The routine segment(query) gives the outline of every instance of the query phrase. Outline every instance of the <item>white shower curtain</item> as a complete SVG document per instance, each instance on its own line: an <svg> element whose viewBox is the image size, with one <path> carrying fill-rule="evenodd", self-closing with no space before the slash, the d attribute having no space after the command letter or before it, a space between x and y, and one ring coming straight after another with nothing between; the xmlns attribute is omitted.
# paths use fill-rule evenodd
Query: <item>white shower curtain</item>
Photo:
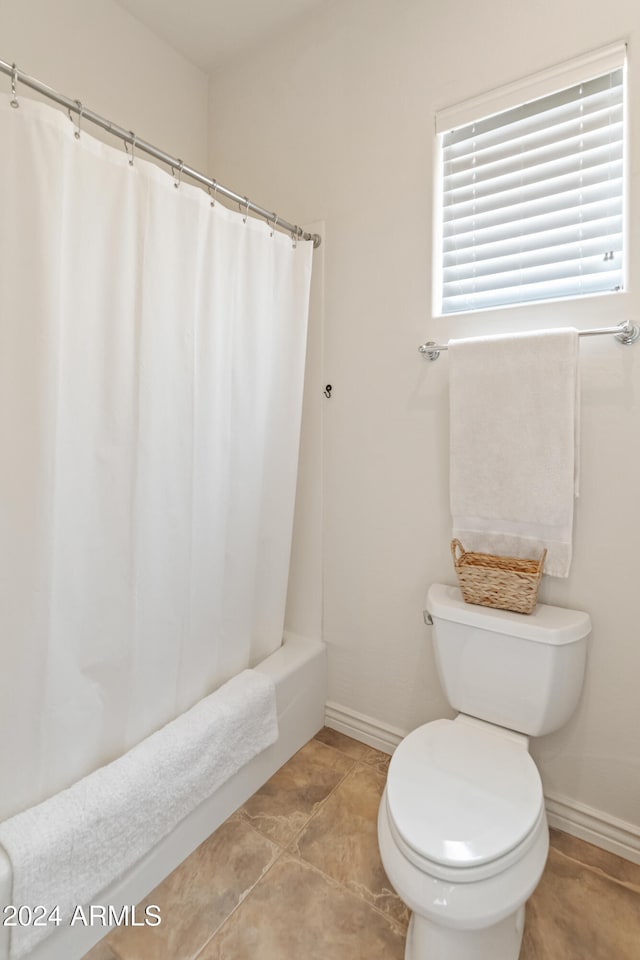
<svg viewBox="0 0 640 960"><path fill-rule="evenodd" d="M258 661L281 644L293 517L312 250L309 241L293 246L291 238L211 201L207 194L136 157L132 167L123 149L103 144L83 131L79 140L66 114L23 97L17 110L0 100L0 650L0 820L50 795L118 755L243 668Z"/></svg>

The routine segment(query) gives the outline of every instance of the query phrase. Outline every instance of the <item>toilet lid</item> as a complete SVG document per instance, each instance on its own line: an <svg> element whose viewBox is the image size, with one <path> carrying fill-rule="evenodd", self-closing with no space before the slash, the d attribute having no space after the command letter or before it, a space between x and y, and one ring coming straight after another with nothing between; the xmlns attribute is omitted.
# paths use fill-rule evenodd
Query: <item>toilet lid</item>
<svg viewBox="0 0 640 960"><path fill-rule="evenodd" d="M543 806L543 793L539 774L522 738L507 731L495 730L487 725L459 719L433 721L417 729L402 741L392 757L387 784L387 805L394 826L405 843L421 857L449 867L468 868L488 863L506 854L523 841L535 826Z"/></svg>

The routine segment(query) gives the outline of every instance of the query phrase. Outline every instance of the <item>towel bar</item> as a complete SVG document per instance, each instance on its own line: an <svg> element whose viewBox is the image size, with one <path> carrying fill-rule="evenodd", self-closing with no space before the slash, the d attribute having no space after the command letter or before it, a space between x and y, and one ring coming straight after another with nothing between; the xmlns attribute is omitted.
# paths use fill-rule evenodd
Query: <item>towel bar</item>
<svg viewBox="0 0 640 960"><path fill-rule="evenodd" d="M617 340L625 345L635 343L640 337L640 327L627 321L616 326L610 327L595 328L587 330L578 331L578 336L614 335ZM441 352L448 349L448 344L438 344L434 341L428 341L417 348L423 357L432 361L437 360Z"/></svg>

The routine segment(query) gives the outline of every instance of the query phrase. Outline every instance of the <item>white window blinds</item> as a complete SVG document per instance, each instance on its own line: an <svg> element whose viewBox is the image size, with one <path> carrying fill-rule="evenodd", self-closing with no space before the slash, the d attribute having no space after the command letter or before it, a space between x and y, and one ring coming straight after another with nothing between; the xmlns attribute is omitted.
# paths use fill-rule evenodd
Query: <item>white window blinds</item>
<svg viewBox="0 0 640 960"><path fill-rule="evenodd" d="M510 304L583 295L621 289L623 281L624 47L619 54L620 65L553 93L442 133L442 295L442 314Z"/></svg>

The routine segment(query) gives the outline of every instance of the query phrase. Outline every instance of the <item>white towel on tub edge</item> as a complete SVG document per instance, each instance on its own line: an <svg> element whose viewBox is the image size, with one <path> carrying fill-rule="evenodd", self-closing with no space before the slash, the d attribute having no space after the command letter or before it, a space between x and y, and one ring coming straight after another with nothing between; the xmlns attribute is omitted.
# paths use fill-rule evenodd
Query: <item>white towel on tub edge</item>
<svg viewBox="0 0 640 960"><path fill-rule="evenodd" d="M133 865L184 818L253 757L277 740L278 731L274 682L267 675L247 669L117 759L94 772L58 794L0 824L0 840L13 866L13 904L59 906L62 923L70 920L74 906L86 904ZM10 960L18 960L35 947L55 926L12 926Z"/></svg>

